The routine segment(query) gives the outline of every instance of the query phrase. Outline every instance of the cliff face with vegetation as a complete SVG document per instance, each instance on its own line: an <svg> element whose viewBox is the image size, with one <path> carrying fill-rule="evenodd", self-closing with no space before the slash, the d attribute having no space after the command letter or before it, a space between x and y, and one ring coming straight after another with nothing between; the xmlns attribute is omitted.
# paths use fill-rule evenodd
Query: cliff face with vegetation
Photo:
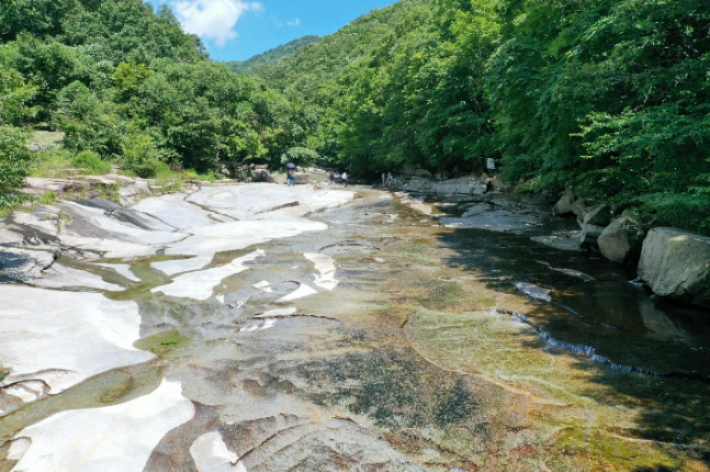
<svg viewBox="0 0 710 472"><path fill-rule="evenodd" d="M291 47L253 62L270 64L253 71L249 79L207 59L199 40L182 32L168 9L155 13L139 1L77 0L12 0L0 13L0 61L3 138L3 175L22 175L29 162L21 144L27 126L65 130L68 152L91 151L143 172L165 163L204 170L216 169L221 162L267 162L277 166L297 148L305 161L316 159L363 174L415 164L435 172L469 173L481 170L481 158L498 158L503 175L521 190L560 193L567 188L595 203L609 203L619 211L631 206L654 215L660 223L710 234L710 80L707 71L710 60L710 11L705 0L677 2L640 2L632 0L406 0L360 18L337 33L291 53ZM2 187L12 188L17 181L3 177Z"/></svg>

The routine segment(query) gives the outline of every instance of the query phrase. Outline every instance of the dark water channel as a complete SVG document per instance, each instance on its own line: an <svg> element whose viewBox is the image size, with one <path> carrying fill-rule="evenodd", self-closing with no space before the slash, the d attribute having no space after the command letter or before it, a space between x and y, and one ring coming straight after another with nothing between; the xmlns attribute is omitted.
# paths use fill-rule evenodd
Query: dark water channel
<svg viewBox="0 0 710 472"><path fill-rule="evenodd" d="M496 291L516 292L516 283L536 301L536 307L525 310L526 319L560 347L595 355L599 361L610 363L614 368L664 376L671 375L698 379L710 383L710 310L655 297L643 287L630 281L635 276L621 267L610 264L599 255L557 250L531 241L530 237L553 229L542 226L523 235L466 229L445 233L440 238L442 243L456 252L446 263L464 269L472 269L489 279L488 286ZM561 222L554 222L549 225L558 230Z"/></svg>

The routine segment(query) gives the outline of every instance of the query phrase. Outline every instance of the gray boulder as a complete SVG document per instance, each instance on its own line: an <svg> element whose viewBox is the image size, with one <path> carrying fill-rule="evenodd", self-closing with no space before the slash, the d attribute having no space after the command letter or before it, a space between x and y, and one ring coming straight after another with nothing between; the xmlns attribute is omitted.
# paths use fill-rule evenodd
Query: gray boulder
<svg viewBox="0 0 710 472"><path fill-rule="evenodd" d="M267 169L258 169L258 168L252 171L251 176L253 182L262 183L274 183L274 181Z"/></svg>
<svg viewBox="0 0 710 472"><path fill-rule="evenodd" d="M590 224L582 224L582 232L580 240L580 245L585 248L590 249L595 249L598 243L598 239L606 228L602 226L598 226Z"/></svg>
<svg viewBox="0 0 710 472"><path fill-rule="evenodd" d="M649 233L644 241L638 269L639 276L648 283L652 290L658 295L677 299L705 306L710 306L710 238L697 235L674 228L654 228Z"/></svg>
<svg viewBox="0 0 710 472"><path fill-rule="evenodd" d="M603 256L613 262L618 263L637 262L643 243L645 232L643 223L631 215L624 213L621 217L615 220L608 225L599 237L597 243Z"/></svg>
<svg viewBox="0 0 710 472"><path fill-rule="evenodd" d="M574 197L571 191L566 191L563 195L558 202L554 205L553 210L553 215L565 215L573 213L573 209L572 205L573 203Z"/></svg>
<svg viewBox="0 0 710 472"><path fill-rule="evenodd" d="M404 183L402 186L403 189L409 191L423 193L427 193L431 192L433 183L431 180L415 177L413 177Z"/></svg>
<svg viewBox="0 0 710 472"><path fill-rule="evenodd" d="M587 206L583 198L580 197L573 201L570 207L572 212L577 215L579 220L583 220L588 210Z"/></svg>
<svg viewBox="0 0 710 472"><path fill-rule="evenodd" d="M493 190L493 191L497 192L506 193L511 191L513 187L512 184L504 180L501 177L497 176L490 179L490 184Z"/></svg>
<svg viewBox="0 0 710 472"><path fill-rule="evenodd" d="M296 184L307 184L311 182L311 175L309 174L296 174L296 176L295 180Z"/></svg>
<svg viewBox="0 0 710 472"><path fill-rule="evenodd" d="M612 222L612 217L611 208L608 206L601 206L596 208L595 208L585 214L583 221L585 225L590 225L606 227Z"/></svg>
<svg viewBox="0 0 710 472"><path fill-rule="evenodd" d="M425 169L417 169L414 175L418 177L430 179L434 177L432 173Z"/></svg>
<svg viewBox="0 0 710 472"><path fill-rule="evenodd" d="M472 177L465 177L463 178L448 180L436 183L433 185L432 190L434 193L442 195L449 194L484 195L487 191L487 185L483 184L479 179Z"/></svg>

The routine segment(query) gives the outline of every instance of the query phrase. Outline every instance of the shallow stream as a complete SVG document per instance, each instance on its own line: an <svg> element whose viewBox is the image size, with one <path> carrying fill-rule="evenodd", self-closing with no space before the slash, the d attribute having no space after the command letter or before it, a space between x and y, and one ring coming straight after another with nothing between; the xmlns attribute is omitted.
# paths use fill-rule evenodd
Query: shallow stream
<svg viewBox="0 0 710 472"><path fill-rule="evenodd" d="M93 273L123 289L104 293L111 303L137 303L141 330L133 348L153 355L149 361L108 369L56 394L45 391L22 403L4 387L0 417L0 472L95 471L145 472L272 471L503 471L710 471L710 317L706 311L657 300L629 281L630 275L593 255L555 249L532 241L532 237L573 229L572 222L545 220L507 232L477 229L440 226L441 212L422 212L405 197L357 187L354 200L300 211L286 199L272 208L276 219L297 217L328 225L289 236L268 238L242 248L216 252L200 271L179 270L171 276L155 268L168 261L190 262L170 248L170 255L110 258L104 262L129 264L135 281L97 267L96 260L68 256L65 266ZM242 220L245 216L229 210L229 194L198 202L201 208ZM249 198L268 199L275 187L264 185ZM38 296L52 297L53 289L33 289ZM0 358L0 364L11 373L13 362ZM456 219L459 206L444 206ZM199 299L204 285L209 298Z"/></svg>

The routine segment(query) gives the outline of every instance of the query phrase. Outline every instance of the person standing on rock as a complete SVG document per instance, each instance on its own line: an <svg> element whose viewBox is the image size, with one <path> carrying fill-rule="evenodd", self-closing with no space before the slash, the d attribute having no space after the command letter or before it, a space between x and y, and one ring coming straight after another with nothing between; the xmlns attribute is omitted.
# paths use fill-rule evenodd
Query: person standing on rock
<svg viewBox="0 0 710 472"><path fill-rule="evenodd" d="M391 172L388 172L387 177L387 186L390 187L393 185L394 180L393 176Z"/></svg>
<svg viewBox="0 0 710 472"><path fill-rule="evenodd" d="M383 172L381 177L382 179L382 184L384 188L386 185L386 173Z"/></svg>
<svg viewBox="0 0 710 472"><path fill-rule="evenodd" d="M348 176L346 171L344 171L341 176L341 178L343 185L347 185Z"/></svg>
<svg viewBox="0 0 710 472"><path fill-rule="evenodd" d="M287 183L289 187L294 186L295 186L296 180L296 174L295 169L289 169L288 172L288 178Z"/></svg>

